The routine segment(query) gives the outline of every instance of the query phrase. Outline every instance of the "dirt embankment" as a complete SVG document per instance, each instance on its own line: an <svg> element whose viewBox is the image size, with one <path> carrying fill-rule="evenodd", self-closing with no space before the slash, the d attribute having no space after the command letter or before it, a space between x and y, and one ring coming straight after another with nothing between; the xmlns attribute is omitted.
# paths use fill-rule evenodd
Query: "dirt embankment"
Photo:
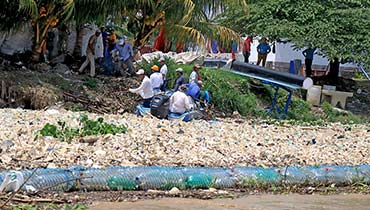
<svg viewBox="0 0 370 210"><path fill-rule="evenodd" d="M50 66L46 64L38 64L32 65L28 68L2 64L0 67L0 108L9 108L42 109L56 105L63 106L67 109L77 111L82 110L86 110L97 113L115 113L132 112L140 99L137 95L132 94L128 92L128 88L137 86L140 83L134 78L122 78L100 76L97 78L91 78L85 75L78 75L64 64L58 64L54 66Z"/></svg>

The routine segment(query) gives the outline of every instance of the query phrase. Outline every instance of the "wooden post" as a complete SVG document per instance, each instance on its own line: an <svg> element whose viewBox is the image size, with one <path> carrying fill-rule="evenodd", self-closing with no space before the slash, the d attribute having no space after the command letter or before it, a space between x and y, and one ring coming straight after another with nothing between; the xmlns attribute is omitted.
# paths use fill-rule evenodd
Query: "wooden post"
<svg viewBox="0 0 370 210"><path fill-rule="evenodd" d="M6 86L4 81L2 79L1 86L1 99L4 99L5 101L6 91Z"/></svg>

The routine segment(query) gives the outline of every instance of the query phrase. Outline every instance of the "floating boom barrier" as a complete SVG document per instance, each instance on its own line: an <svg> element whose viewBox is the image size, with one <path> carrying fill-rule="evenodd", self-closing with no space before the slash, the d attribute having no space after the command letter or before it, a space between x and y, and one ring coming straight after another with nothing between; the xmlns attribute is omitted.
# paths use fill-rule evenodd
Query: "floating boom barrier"
<svg viewBox="0 0 370 210"><path fill-rule="evenodd" d="M169 190L175 187L183 190L188 189L203 189L214 188L221 189L247 187L253 187L253 184L258 184L262 183L267 184L310 184L314 185L323 184L339 184L348 185L358 182L370 184L370 165L360 165L356 166L295 166L266 168L258 167L236 167L232 168L210 167L166 167L154 166L124 167L120 166L112 167L108 167L104 169L98 168L72 167L65 169L40 169L17 171L0 171L0 190L5 192L21 190L30 192L47 191L62 191L66 192L82 190L87 191L112 191L135 190L146 190L150 189L165 190Z"/></svg>

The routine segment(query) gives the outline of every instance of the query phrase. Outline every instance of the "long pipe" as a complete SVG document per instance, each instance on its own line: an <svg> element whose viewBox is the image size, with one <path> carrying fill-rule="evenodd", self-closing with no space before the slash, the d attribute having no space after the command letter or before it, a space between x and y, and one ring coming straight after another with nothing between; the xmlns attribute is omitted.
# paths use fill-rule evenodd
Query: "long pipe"
<svg viewBox="0 0 370 210"><path fill-rule="evenodd" d="M285 72L281 72L273 70L263 67L243 62L235 61L231 64L231 69L234 70L249 74L251 74L262 77L268 79L273 79L284 82L292 84L296 84L305 89L307 89L311 87L313 83L311 78L307 78L302 76L291 74Z"/></svg>

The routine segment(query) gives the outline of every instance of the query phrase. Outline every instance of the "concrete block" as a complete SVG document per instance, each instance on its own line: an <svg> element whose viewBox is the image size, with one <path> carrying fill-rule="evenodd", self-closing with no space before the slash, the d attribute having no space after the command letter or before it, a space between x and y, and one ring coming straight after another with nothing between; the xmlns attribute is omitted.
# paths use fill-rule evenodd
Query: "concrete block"
<svg viewBox="0 0 370 210"><path fill-rule="evenodd" d="M347 92L328 90L322 90L322 101L326 101L330 102L332 106L336 107L338 103L342 109L345 109L346 103L346 99L349 97L353 97L353 93L351 92Z"/></svg>

